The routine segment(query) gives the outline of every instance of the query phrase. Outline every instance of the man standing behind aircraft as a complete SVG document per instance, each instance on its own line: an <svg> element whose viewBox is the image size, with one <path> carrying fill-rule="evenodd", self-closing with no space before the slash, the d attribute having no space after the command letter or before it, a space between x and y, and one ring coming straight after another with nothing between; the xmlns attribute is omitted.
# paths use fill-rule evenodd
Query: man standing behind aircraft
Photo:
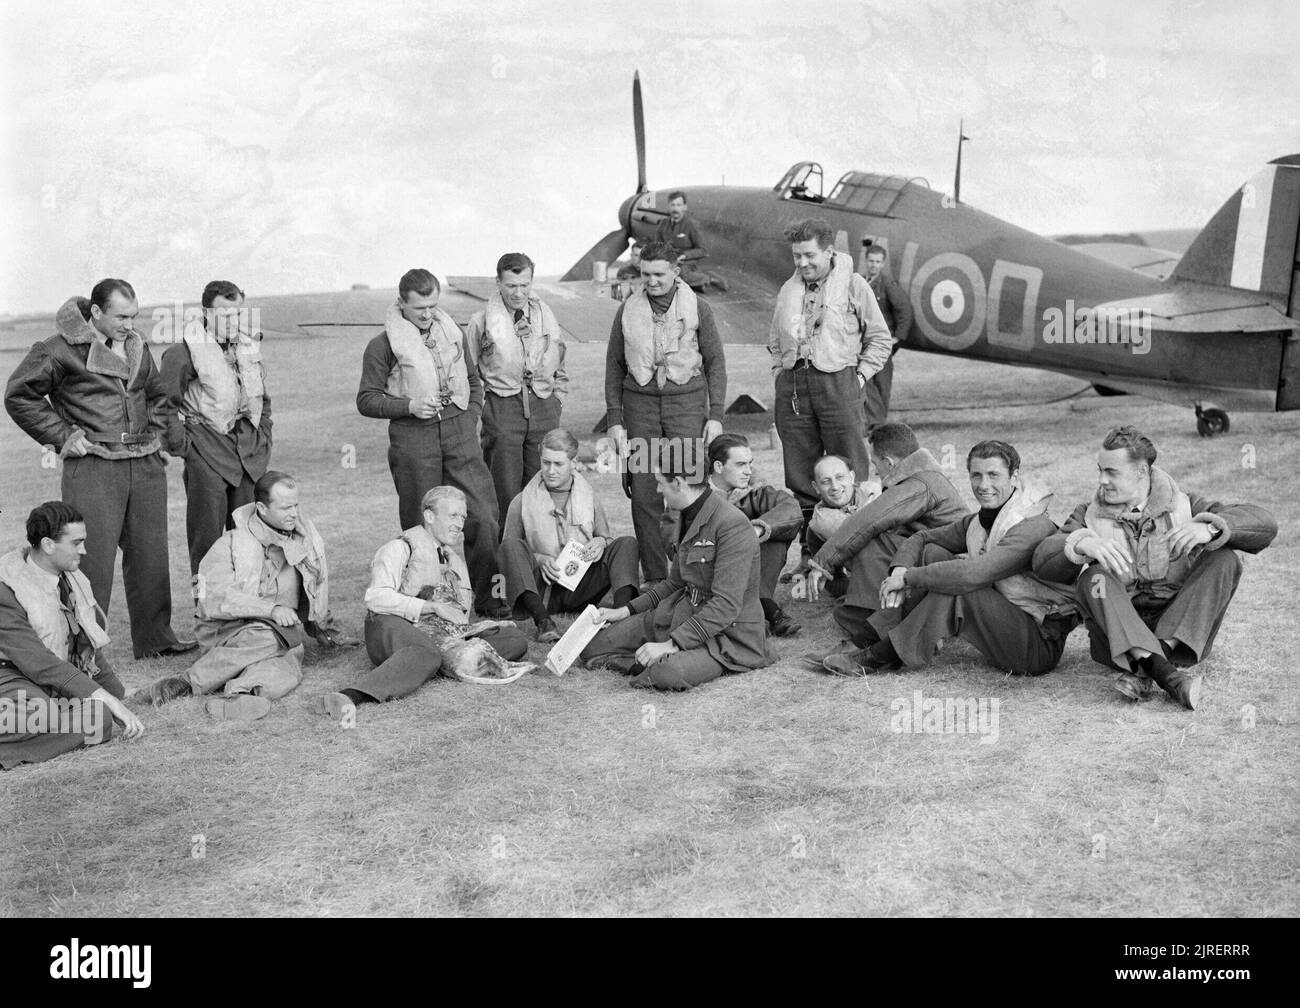
<svg viewBox="0 0 1300 1008"><path fill-rule="evenodd" d="M82 566L102 610L109 611L117 549L123 553L123 576L135 658L186 653L198 645L194 640L179 640L171 628L171 597L167 537L167 480L159 442L165 428L166 394L150 351L133 326L139 310L134 289L124 280L108 278L96 284L89 299L73 297L56 314L56 334L34 345L8 381L4 405L16 424L40 445L56 450L63 461L62 498L85 515L87 551Z"/></svg>
<svg viewBox="0 0 1300 1008"><path fill-rule="evenodd" d="M402 530L422 525L422 496L435 486L446 484L459 487L469 501L464 540L478 611L494 618L509 618L508 608L491 594L497 570L495 553L499 535L498 512L491 476L483 459L476 426L483 409L483 390L477 367L471 367L467 340L452 317L437 307L441 287L432 273L419 267L404 274L399 283L399 301L388 310L385 331L370 341L363 355L362 373L356 401L360 415L390 421L388 461L399 498L399 517Z"/></svg>
<svg viewBox="0 0 1300 1008"><path fill-rule="evenodd" d="M887 419L893 377L893 356L910 335L913 317L910 301L898 283L883 270L888 251L883 246L873 246L866 254L866 278L892 336L893 346L889 360L864 388L864 431L868 433Z"/></svg>
<svg viewBox="0 0 1300 1008"><path fill-rule="evenodd" d="M665 579L668 567L660 529L663 507L652 471L653 453L663 439L692 440L702 436L706 445L721 432L727 381L725 359L711 309L680 277L676 251L669 245L653 241L643 248L641 269L644 285L620 306L614 318L607 353L605 384L608 429L630 474L634 531L639 545L643 576L648 583ZM629 438L633 452L629 458Z"/></svg>
<svg viewBox="0 0 1300 1008"><path fill-rule="evenodd" d="M797 496L806 517L818 499L812 478L813 465L825 453L846 457L855 473L868 474L870 462L862 435L862 400L865 386L888 361L893 340L865 278L855 272L850 257L833 249L833 230L825 220L810 219L786 228L785 237L790 242L796 271L779 291L768 343L775 379L776 425L782 444L786 486Z"/></svg>
<svg viewBox="0 0 1300 1008"><path fill-rule="evenodd" d="M494 482L499 516L503 519L512 500L539 470L540 443L545 434L559 426L563 401L568 393L563 334L550 308L531 293L535 263L523 253L508 253L499 259L496 272L498 290L470 320L467 330L467 343L474 356L485 389L481 439L483 455Z"/></svg>
<svg viewBox="0 0 1300 1008"><path fill-rule="evenodd" d="M184 326L183 339L163 352L161 378L169 400L167 450L185 460L184 478L187 500L186 527L192 576L213 543L232 525L232 511L253 501L254 484L269 468L272 420L260 350L261 335L242 326L244 293L230 281L212 281L202 293L203 328Z"/></svg>

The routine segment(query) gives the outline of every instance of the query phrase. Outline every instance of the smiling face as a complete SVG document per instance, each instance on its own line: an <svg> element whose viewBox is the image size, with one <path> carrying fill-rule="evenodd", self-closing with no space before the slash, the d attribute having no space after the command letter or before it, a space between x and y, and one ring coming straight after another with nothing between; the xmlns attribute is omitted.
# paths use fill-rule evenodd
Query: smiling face
<svg viewBox="0 0 1300 1008"><path fill-rule="evenodd" d="M531 290L533 279L532 270L526 269L522 271L508 271L498 277L497 285L504 305L512 311L526 309Z"/></svg>
<svg viewBox="0 0 1300 1008"><path fill-rule="evenodd" d="M680 267L665 260L643 260L640 264L641 276L647 293L654 296L666 295L673 289L680 274Z"/></svg>
<svg viewBox="0 0 1300 1008"><path fill-rule="evenodd" d="M413 291L408 294L406 298L401 301L401 313L406 320L417 327L420 332L426 333L431 329L434 318L434 310L439 302L440 291L436 289L426 296Z"/></svg>
<svg viewBox="0 0 1300 1008"><path fill-rule="evenodd" d="M834 252L833 248L822 249L815 239L792 243L792 256L796 270L805 282L814 282L823 279L830 271Z"/></svg>
<svg viewBox="0 0 1300 1008"><path fill-rule="evenodd" d="M818 462L814 470L814 484L823 503L832 508L842 508L851 502L857 480L854 473L840 458L827 458Z"/></svg>
<svg viewBox="0 0 1300 1008"><path fill-rule="evenodd" d="M455 545L462 539L464 526L467 515L467 506L465 501L453 498L442 498L434 501L433 507L425 508L423 513L426 527L435 540L445 546Z"/></svg>
<svg viewBox="0 0 1300 1008"><path fill-rule="evenodd" d="M1113 505L1137 505L1149 493L1150 470L1145 462L1131 460L1126 449L1122 448L1100 451L1097 457L1099 488L1103 502Z"/></svg>
<svg viewBox="0 0 1300 1008"><path fill-rule="evenodd" d="M1007 464L1001 457L973 458L969 461L968 473L972 490L981 509L996 510L1006 503L1016 487L1015 473L1008 471Z"/></svg>
<svg viewBox="0 0 1300 1008"><path fill-rule="evenodd" d="M574 460L569 457L565 450L544 449L540 452L540 471L542 482L548 489L558 491L567 489L572 483Z"/></svg>
<svg viewBox="0 0 1300 1008"><path fill-rule="evenodd" d="M119 292L114 292L103 309L96 305L91 305L91 323L97 331L107 339L116 340L125 340L135 333L133 323L138 314L138 306L136 301L125 296Z"/></svg>
<svg viewBox="0 0 1300 1008"><path fill-rule="evenodd" d="M753 453L748 447L738 445L729 449L726 463L713 463L713 480L718 486L727 490L744 489L749 488L752 478Z"/></svg>
<svg viewBox="0 0 1300 1008"><path fill-rule="evenodd" d="M47 567L61 573L66 573L78 570L85 552L86 529L84 524L79 522L66 525L57 540L47 537L41 540L40 551Z"/></svg>

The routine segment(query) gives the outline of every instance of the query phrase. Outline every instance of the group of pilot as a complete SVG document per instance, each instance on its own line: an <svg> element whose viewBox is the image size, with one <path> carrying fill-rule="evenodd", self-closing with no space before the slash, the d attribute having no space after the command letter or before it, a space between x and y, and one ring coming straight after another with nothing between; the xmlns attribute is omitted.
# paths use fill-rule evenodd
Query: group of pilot
<svg viewBox="0 0 1300 1008"><path fill-rule="evenodd" d="M337 717L355 716L356 705L405 697L439 673L447 639L477 635L507 661L524 657L529 643L514 618L532 618L541 644L560 639L554 617L596 604L603 626L581 653L587 666L613 668L641 686L679 690L774 662L769 641L801 630L774 598L793 542L804 546L791 594L814 602L831 595L842 645L803 660L824 673L853 676L927 665L947 638L963 637L1000 670L1036 676L1057 666L1068 634L1083 621L1095 660L1116 670L1115 689L1136 701L1160 688L1189 710L1200 702L1200 673L1242 572L1237 552L1259 553L1276 536L1276 521L1258 506L1214 502L1186 492L1158 466L1154 444L1132 426L1112 429L1100 444L1098 490L1059 528L1047 513L1052 495L1027 474L1013 445L988 439L971 447L965 465L979 509L969 514L957 490L906 424L885 422L892 354L910 322L905 299L883 271L884 249L868 257L868 277L857 274L824 220L804 220L787 229L795 270L778 295L769 335L785 486L756 482L747 439L722 431L727 366L709 302L695 291L727 284L698 270L682 277L681 251L700 248L679 193L662 237L637 247L639 281L616 311L606 356L605 419L629 492L635 537L615 535L560 415L569 389L563 333L552 311L532 292L534 262L517 252L498 260L497 290L464 330L439 306L440 284L427 269L407 271L381 333L366 345L356 403L361 415L389 421L388 463L398 497L399 532L376 552L365 597L364 645L374 667L341 690L313 698L315 709ZM139 307L130 283L108 278L58 311L55 335L35 344L8 381L4 405L19 427L62 462L62 498L31 511L25 545L0 557L0 767L40 761L83 745L86 736L56 717L34 730L19 710L69 699L101 704L128 739L144 730L107 658L105 626L118 547L136 658L201 651L190 669L161 677L129 698L154 704L198 694L216 719L257 719L301 683L307 637L330 649L359 643L332 626L326 542L300 507L297 481L273 468L271 405L259 342L236 284L215 280L202 293L202 318L184 326L157 366L134 323ZM184 459L187 537L197 616L197 640L182 640L171 630L164 453ZM588 566L575 584L558 562L567 549Z"/></svg>

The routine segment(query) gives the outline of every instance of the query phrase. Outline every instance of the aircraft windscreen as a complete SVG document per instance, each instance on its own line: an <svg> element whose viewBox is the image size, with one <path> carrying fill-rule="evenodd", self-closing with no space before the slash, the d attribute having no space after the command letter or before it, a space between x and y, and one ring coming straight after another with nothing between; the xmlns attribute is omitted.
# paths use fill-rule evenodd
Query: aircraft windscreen
<svg viewBox="0 0 1300 1008"><path fill-rule="evenodd" d="M897 176L885 176L860 172L848 172L839 181L825 202L830 205L878 216L887 216L908 183L907 179Z"/></svg>

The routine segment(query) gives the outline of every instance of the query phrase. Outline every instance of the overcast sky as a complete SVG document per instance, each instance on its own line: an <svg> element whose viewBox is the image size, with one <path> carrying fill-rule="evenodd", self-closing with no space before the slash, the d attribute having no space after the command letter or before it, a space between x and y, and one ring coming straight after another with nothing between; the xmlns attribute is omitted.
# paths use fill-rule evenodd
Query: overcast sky
<svg viewBox="0 0 1300 1008"><path fill-rule="evenodd" d="M488 273L503 250L529 251L543 274L561 273L615 223L616 208L635 187L629 81L639 66L645 88L650 186L718 183L770 186L797 159L819 159L830 181L852 168L925 176L935 188L950 189L958 118L967 120L963 200L1040 232L1198 226L1266 161L1300 150L1300 19L1294 0L1217 3L1064 2L724 3L369 2L322 3L23 2L3 4L3 109L0 113L0 312L49 311L105 275L128 277L146 302L196 296L207 279L230 278L256 294L345 289L356 281L389 286L412 264L446 273Z"/></svg>

